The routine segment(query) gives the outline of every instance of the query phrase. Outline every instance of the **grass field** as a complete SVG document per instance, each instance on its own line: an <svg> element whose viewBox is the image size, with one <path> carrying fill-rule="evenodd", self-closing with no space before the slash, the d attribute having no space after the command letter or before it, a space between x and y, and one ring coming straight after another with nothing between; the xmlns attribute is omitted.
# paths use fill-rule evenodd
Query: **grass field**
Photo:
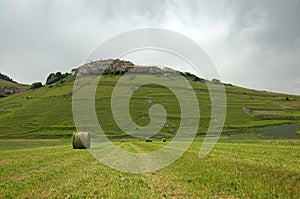
<svg viewBox="0 0 300 199"><path fill-rule="evenodd" d="M197 158L201 141L197 139L183 156L170 166L158 171L144 174L135 174L125 173L111 169L103 165L93 158L87 150L75 150L71 148L71 140L0 140L1 149L0 154L0 198L126 198L300 198L300 141L264 141L236 142L223 138L208 156L202 159ZM141 141L131 141L120 144L115 143L125 150L136 152L151 150L165 144L159 141L148 143Z"/></svg>

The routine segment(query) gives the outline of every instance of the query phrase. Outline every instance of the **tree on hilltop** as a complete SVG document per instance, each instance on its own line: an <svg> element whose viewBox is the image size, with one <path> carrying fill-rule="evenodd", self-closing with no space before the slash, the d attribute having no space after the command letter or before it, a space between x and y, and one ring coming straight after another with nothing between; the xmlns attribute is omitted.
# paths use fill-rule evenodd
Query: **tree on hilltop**
<svg viewBox="0 0 300 199"><path fill-rule="evenodd" d="M49 85L61 80L69 76L69 73L62 74L61 72L56 72L58 73L52 73L48 76L46 81L46 85Z"/></svg>
<svg viewBox="0 0 300 199"><path fill-rule="evenodd" d="M9 77L8 76L1 73L0 74L0 79L11 82L15 83L17 82L13 81L13 79Z"/></svg>

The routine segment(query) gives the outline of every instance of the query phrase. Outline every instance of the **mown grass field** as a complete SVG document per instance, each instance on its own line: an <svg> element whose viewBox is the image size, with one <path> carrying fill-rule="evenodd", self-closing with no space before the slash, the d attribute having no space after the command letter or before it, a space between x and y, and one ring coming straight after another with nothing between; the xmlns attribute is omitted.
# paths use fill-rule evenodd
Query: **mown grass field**
<svg viewBox="0 0 300 199"><path fill-rule="evenodd" d="M199 159L198 154L202 139L197 139L185 153L182 157L168 167L158 171L144 174L135 174L125 173L111 169L101 164L86 150L72 150L70 139L62 140L0 140L1 148L0 163L0 198L300 198L300 142L296 140L292 141L261 141L241 142L229 141L224 137L215 147L211 153L203 159ZM142 141L131 141L123 143L115 143L125 150L133 152L140 152L152 150L165 144L158 140L151 143L146 143Z"/></svg>

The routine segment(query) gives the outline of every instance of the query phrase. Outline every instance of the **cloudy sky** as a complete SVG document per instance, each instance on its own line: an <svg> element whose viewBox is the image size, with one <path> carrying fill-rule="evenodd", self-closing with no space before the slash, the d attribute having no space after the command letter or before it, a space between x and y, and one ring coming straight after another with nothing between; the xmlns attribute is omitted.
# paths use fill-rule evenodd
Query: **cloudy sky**
<svg viewBox="0 0 300 199"><path fill-rule="evenodd" d="M169 29L185 35L199 44L207 53L214 62L219 72L222 81L256 89L289 93L300 94L300 0L290 0L284 1L280 0L236 1L219 1L215 0L209 1L168 1L158 0L144 1L138 0L134 1L128 0L119 1L115 0L99 1L28 1L0 0L0 72L8 75L17 81L27 83L38 81L44 82L49 73L59 71L66 72L82 64L90 52L101 43L120 33L140 28L151 27ZM141 59L142 55L137 54L136 58L132 55L127 57L138 64L146 64L150 61ZM175 68L181 64L174 63ZM153 59L153 63L159 62Z"/></svg>

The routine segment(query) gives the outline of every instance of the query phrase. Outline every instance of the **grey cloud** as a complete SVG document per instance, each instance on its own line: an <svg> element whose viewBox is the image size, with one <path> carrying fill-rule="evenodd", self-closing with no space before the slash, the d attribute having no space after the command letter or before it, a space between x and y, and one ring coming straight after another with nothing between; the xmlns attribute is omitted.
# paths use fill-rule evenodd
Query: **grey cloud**
<svg viewBox="0 0 300 199"><path fill-rule="evenodd" d="M119 33L137 28L150 27L165 28L180 32L194 40L204 47L215 62L224 81L231 82L240 85L268 90L300 93L299 78L298 79L300 61L298 57L300 50L300 4L298 0L283 1L279 0L235 1L208 0L174 1L137 1L133 0L125 1L103 1L0 1L0 72L6 73L18 81L29 83L35 81L44 81L49 72L60 71L67 71L81 64L90 51L99 44ZM149 59L135 58L131 56L132 61L149 63ZM177 63L166 61L178 66L182 65L181 61ZM154 59L152 63L159 63Z"/></svg>
<svg viewBox="0 0 300 199"><path fill-rule="evenodd" d="M299 10L300 4L297 0L293 1L267 0L254 3L251 0L248 6L247 3L242 4L237 10L241 10L236 14L235 18L237 19L234 25L236 31L234 32L232 36L241 33L245 30L257 27L256 31L251 33L248 38L252 42L258 43L262 47L280 51L294 50L295 46L295 42L300 38L300 25L297 20L300 18L300 14Z"/></svg>

